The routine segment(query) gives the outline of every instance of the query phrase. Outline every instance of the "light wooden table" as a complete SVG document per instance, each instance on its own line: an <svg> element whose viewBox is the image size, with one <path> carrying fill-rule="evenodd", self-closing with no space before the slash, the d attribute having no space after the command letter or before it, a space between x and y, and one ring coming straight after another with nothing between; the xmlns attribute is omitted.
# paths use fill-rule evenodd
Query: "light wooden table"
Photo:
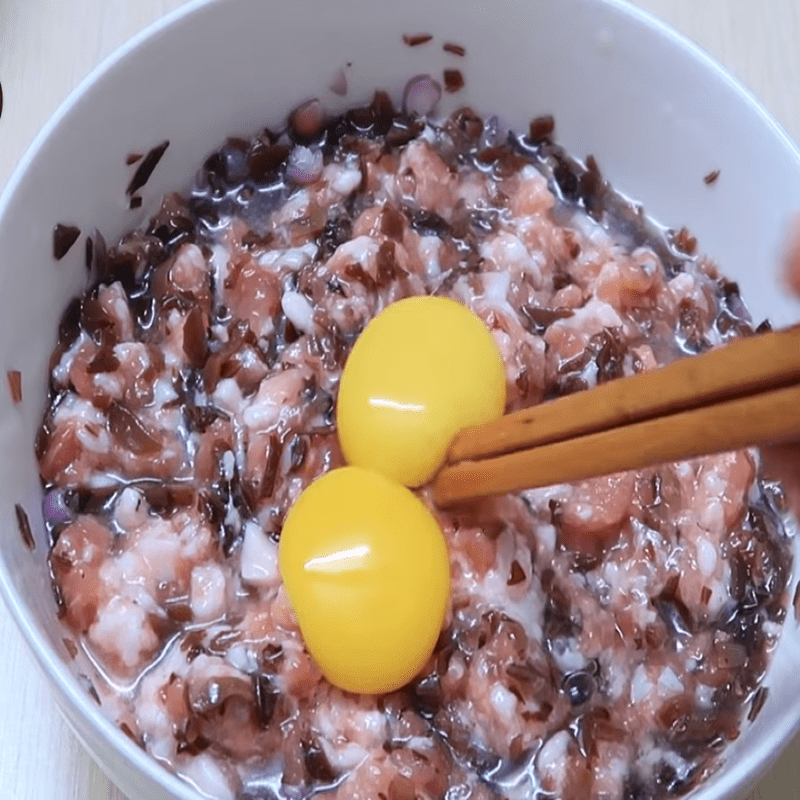
<svg viewBox="0 0 800 800"><path fill-rule="evenodd" d="M32 138L66 95L102 57L157 17L183 4L181 0L0 0L0 77L5 99L0 125L0 186L3 186ZM0 674L0 800L115 800L120 796L84 752L59 717L49 695L49 690L4 608L0 604L0 640L3 644ZM710 51L761 99L794 138L800 141L800 0L638 0L640 5L662 17ZM800 797L800 775L795 765L800 759L800 737L746 800L783 800Z"/></svg>

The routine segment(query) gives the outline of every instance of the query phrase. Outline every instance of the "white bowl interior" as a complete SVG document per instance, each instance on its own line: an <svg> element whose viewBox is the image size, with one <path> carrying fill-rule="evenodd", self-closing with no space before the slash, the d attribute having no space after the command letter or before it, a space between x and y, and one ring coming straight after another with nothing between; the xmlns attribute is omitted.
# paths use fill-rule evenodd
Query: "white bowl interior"
<svg viewBox="0 0 800 800"><path fill-rule="evenodd" d="M577 156L593 153L611 182L670 228L688 224L704 251L716 257L727 275L739 282L755 318L783 324L795 319L799 308L781 292L776 269L787 219L800 197L800 153L777 126L735 82L700 51L651 18L616 0L505 1L500 7L464 3L454 15L448 5L415 0L394 4L349 0L328 4L307 0L278 4L252 0L212 0L188 4L119 51L75 92L38 138L0 199L0 291L5 307L0 319L0 367L23 372L24 403L14 408L6 392L0 392L1 517L0 582L7 602L42 667L52 679L56 698L79 737L131 800L196 799L193 790L161 769L104 719L68 669L45 568L45 536L39 517L40 492L32 445L44 405L47 363L65 301L84 286L83 237L58 264L52 258L52 228L58 222L78 225L84 233L99 229L109 241L143 221L165 191L185 188L203 158L229 134L249 135L265 125L277 125L297 102L318 95L331 111L368 100L375 88L387 88L397 101L407 78L422 71L440 75L444 66L461 68L467 84L459 94L445 96L445 111L465 103L524 132L530 119L546 112L556 116L558 139ZM770 693L762 713L729 752L728 765L692 795L699 800L729 798L774 757L800 721L800 697L794 689L800 661L800 633L790 617L767 681ZM146 150L167 138L171 144L144 191L144 208L128 211L124 192L133 170L125 165L126 153ZM17 501L28 511L38 546L33 554L23 547L13 519ZM349 94L341 99L326 89L339 67L348 75ZM401 43L401 33L433 33L433 41L413 49ZM460 42L468 51L463 59L442 52L443 41ZM708 187L702 176L719 168L718 183Z"/></svg>

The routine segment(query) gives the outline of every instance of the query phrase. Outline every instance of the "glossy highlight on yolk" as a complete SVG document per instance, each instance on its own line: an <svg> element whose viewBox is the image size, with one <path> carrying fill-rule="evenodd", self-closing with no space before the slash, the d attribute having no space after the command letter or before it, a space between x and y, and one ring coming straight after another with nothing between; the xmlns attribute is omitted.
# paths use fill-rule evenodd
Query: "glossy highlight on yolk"
<svg viewBox="0 0 800 800"><path fill-rule="evenodd" d="M437 521L419 499L405 487L374 472L357 467L346 467L330 471L311 484L298 498L285 519L279 546L279 568L308 650L327 679L343 690L360 693L382 693L394 690L414 679L430 657L441 629L449 597L449 559L445 539Z"/></svg>
<svg viewBox="0 0 800 800"><path fill-rule="evenodd" d="M444 461L449 443L459 430L496 419L503 414L506 398L506 373L502 357L489 329L476 314L452 299L424 296L404 299L392 304L369 323L356 342L342 372L337 408L337 426L343 452L348 463L377 471L408 486L417 487L429 481Z"/></svg>

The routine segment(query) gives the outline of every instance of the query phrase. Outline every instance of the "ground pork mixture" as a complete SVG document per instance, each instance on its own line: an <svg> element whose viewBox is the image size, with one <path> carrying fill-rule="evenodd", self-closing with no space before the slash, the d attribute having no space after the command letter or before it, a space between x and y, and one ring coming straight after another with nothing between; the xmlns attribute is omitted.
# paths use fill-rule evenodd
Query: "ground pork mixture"
<svg viewBox="0 0 800 800"><path fill-rule="evenodd" d="M204 163L188 196L169 195L149 223L108 248L98 233L90 245L91 288L65 310L51 364L51 395L37 444L52 546L49 561L67 648L91 693L129 737L208 796L222 800L324 797L352 800L472 799L640 800L683 794L713 771L720 751L765 700L760 682L780 631L791 564L781 488L760 478L756 451L732 453L486 500L437 514L450 547L452 599L435 652L417 680L403 690L379 697L348 695L324 681L306 651L277 570L277 545L285 512L310 481L342 462L333 419L339 375L358 332L387 304L409 295L446 294L473 309L492 330L507 365L509 411L652 367L753 332L736 287L697 256L689 232L664 232L607 186L593 158L581 165L552 142L552 120L538 119L519 137L463 108L438 124L396 109L380 91L370 105L327 120L313 102L294 115L285 131L229 140Z"/></svg>

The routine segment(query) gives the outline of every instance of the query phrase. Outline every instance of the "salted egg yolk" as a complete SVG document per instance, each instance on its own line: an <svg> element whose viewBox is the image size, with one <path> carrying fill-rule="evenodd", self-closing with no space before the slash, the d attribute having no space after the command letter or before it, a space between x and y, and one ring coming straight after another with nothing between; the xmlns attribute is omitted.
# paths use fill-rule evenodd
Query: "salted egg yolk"
<svg viewBox="0 0 800 800"><path fill-rule="evenodd" d="M459 430L501 417L506 402L506 374L503 360L493 336L478 315L452 299L424 296L404 299L387 307L367 325L353 347L342 373L337 408L337 421L340 444L348 463L372 469L413 488L430 481L444 460L450 441Z"/></svg>
<svg viewBox="0 0 800 800"><path fill-rule="evenodd" d="M344 690L359 693L381 693L395 690L412 680L430 658L441 628L449 597L449 558L441 527L420 500L406 488L374 472L355 467L346 467L326 473L303 491L285 518L279 545L279 569L308 650L327 680Z"/></svg>

